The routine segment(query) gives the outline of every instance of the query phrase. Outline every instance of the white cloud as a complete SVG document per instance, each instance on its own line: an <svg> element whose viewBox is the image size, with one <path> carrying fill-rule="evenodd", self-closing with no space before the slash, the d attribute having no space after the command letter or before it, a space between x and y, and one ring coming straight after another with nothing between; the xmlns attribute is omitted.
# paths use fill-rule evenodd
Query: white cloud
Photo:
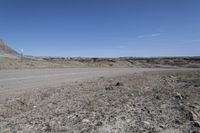
<svg viewBox="0 0 200 133"><path fill-rule="evenodd" d="M141 35L137 36L137 38L143 38L144 36L145 35Z"/></svg>
<svg viewBox="0 0 200 133"><path fill-rule="evenodd" d="M155 33L150 36L155 37L162 35L161 34L161 33Z"/></svg>

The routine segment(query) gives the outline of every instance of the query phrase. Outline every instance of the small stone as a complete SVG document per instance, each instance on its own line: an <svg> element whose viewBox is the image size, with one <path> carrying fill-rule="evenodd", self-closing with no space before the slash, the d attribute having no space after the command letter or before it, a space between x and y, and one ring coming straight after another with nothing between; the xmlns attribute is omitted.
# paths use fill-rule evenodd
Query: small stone
<svg viewBox="0 0 200 133"><path fill-rule="evenodd" d="M115 86L123 86L123 83L121 82L117 82Z"/></svg>
<svg viewBox="0 0 200 133"><path fill-rule="evenodd" d="M182 100L183 98L183 96L179 93L177 91L175 98Z"/></svg>
<svg viewBox="0 0 200 133"><path fill-rule="evenodd" d="M129 123L133 120L130 119L127 119L126 122Z"/></svg>
<svg viewBox="0 0 200 133"><path fill-rule="evenodd" d="M79 116L75 114L72 114L66 117L69 119L73 119Z"/></svg>
<svg viewBox="0 0 200 133"><path fill-rule="evenodd" d="M89 123L91 121L87 119L83 119L82 122L85 123Z"/></svg>
<svg viewBox="0 0 200 133"><path fill-rule="evenodd" d="M169 106L166 104L162 104L160 108L163 109L165 109Z"/></svg>
<svg viewBox="0 0 200 133"><path fill-rule="evenodd" d="M200 133L200 130L194 130L196 131L192 131L192 133Z"/></svg>
<svg viewBox="0 0 200 133"><path fill-rule="evenodd" d="M96 126L102 126L104 124L100 121L96 123Z"/></svg>
<svg viewBox="0 0 200 133"><path fill-rule="evenodd" d="M121 120L125 121L126 119L127 118L123 116L122 115Z"/></svg>
<svg viewBox="0 0 200 133"><path fill-rule="evenodd" d="M174 122L179 125L181 125L183 123L179 120L177 118Z"/></svg>
<svg viewBox="0 0 200 133"><path fill-rule="evenodd" d="M106 86L105 90L111 90L115 89L111 86L107 87Z"/></svg>
<svg viewBox="0 0 200 133"><path fill-rule="evenodd" d="M56 121L51 121L50 124L51 127L56 126L57 122L56 124Z"/></svg>
<svg viewBox="0 0 200 133"><path fill-rule="evenodd" d="M44 127L41 129L46 132L50 132L51 131L51 127L50 127L49 123L46 123Z"/></svg>
<svg viewBox="0 0 200 133"><path fill-rule="evenodd" d="M195 105L189 105L191 104L187 105L191 108L194 108L192 109L199 108Z"/></svg>
<svg viewBox="0 0 200 133"><path fill-rule="evenodd" d="M112 128L111 131L111 133L121 133L122 131L122 129L118 128Z"/></svg>
<svg viewBox="0 0 200 133"><path fill-rule="evenodd" d="M187 118L191 121L197 121L197 115L195 114L191 111L189 111L186 115Z"/></svg>
<svg viewBox="0 0 200 133"><path fill-rule="evenodd" d="M144 124L149 125L150 125L150 122L146 121L143 121Z"/></svg>
<svg viewBox="0 0 200 133"><path fill-rule="evenodd" d="M165 129L167 127L165 125L161 125L158 127Z"/></svg>
<svg viewBox="0 0 200 133"><path fill-rule="evenodd" d="M193 126L198 127L200 127L200 122L198 121L194 121Z"/></svg>
<svg viewBox="0 0 200 133"><path fill-rule="evenodd" d="M154 97L158 100L160 100L160 97L158 96Z"/></svg>

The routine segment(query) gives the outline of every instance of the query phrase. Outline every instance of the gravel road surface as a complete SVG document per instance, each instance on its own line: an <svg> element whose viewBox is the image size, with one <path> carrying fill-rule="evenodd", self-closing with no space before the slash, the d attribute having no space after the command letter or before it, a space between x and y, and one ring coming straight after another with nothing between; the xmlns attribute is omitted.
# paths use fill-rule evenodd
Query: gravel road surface
<svg viewBox="0 0 200 133"><path fill-rule="evenodd" d="M133 73L148 71L160 70L162 69L136 68L67 68L59 69L55 68L57 69L34 69L14 70L1 70L0 73L0 101L6 98L14 96L14 95L23 93L23 92L38 88L39 89L50 87L59 87L67 84L71 82L80 81L91 80L96 79L102 76L106 77L122 75Z"/></svg>

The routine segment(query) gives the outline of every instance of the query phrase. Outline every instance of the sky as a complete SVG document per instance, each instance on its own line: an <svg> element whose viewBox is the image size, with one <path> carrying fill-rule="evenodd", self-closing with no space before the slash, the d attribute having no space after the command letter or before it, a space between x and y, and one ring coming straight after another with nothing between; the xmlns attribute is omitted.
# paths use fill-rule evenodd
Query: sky
<svg viewBox="0 0 200 133"><path fill-rule="evenodd" d="M160 56L200 56L200 0L0 0L0 39L4 40L9 45L19 52L22 48L24 50L24 54L39 56L67 56L78 57L82 56L87 57L110 57L135 56L139 57Z"/></svg>

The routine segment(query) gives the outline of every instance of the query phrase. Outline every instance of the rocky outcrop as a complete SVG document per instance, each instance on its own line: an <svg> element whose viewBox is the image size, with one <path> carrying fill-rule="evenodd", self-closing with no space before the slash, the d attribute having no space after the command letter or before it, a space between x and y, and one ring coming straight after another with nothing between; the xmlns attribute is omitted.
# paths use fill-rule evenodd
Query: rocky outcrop
<svg viewBox="0 0 200 133"><path fill-rule="evenodd" d="M10 47L4 43L4 41L0 39L0 55L8 54L9 55L15 55L15 56L20 54L14 50Z"/></svg>

